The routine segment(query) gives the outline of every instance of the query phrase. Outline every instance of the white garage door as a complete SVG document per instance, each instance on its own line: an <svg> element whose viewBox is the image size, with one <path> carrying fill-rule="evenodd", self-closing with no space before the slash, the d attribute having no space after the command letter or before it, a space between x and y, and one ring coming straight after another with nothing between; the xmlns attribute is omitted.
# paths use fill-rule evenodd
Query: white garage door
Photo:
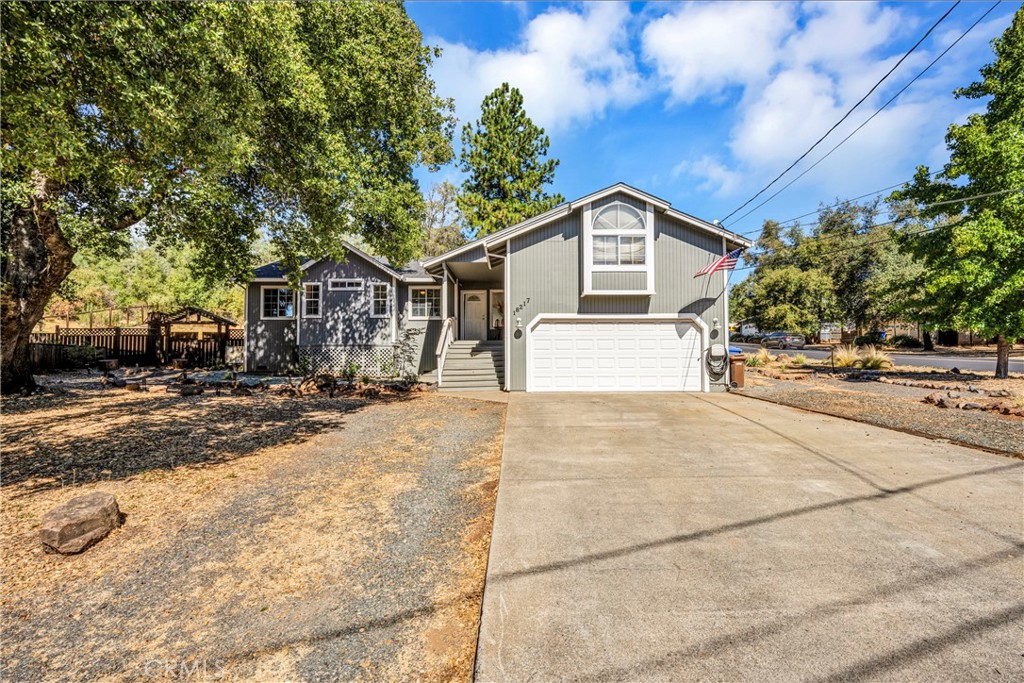
<svg viewBox="0 0 1024 683"><path fill-rule="evenodd" d="M646 321L631 319L627 321L589 320L540 320L530 332L528 391L701 391L703 387L701 360L701 332L691 321L658 319Z"/></svg>

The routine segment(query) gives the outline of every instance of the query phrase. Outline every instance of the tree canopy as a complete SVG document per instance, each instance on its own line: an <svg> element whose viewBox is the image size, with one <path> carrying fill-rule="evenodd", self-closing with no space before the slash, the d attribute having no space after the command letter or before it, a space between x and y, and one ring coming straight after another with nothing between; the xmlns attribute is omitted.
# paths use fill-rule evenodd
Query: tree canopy
<svg viewBox="0 0 1024 683"><path fill-rule="evenodd" d="M525 112L521 91L504 83L483 99L480 119L463 127L462 135L461 170L469 174L462 186L458 204L468 226L479 236L489 234L542 213L564 201L562 195L548 195L544 187L553 182L558 160L546 158L550 141L543 129L535 125Z"/></svg>
<svg viewBox="0 0 1024 683"><path fill-rule="evenodd" d="M3 380L5 391L32 381L14 357L26 360L27 337L49 299L73 267L72 256L81 247L110 252L129 244L134 226L150 243L190 244L195 271L213 280L248 274L254 245L265 236L287 263L297 266L300 255L342 256L339 235L353 232L395 263L404 261L419 251L423 200L412 170L419 164L434 168L451 160L452 106L437 96L427 70L437 52L423 45L421 34L400 4L387 2L119 3L3 3L2 90L3 293Z"/></svg>
<svg viewBox="0 0 1024 683"><path fill-rule="evenodd" d="M976 99L989 98L984 112L970 115L965 124L950 124L946 137L951 159L935 177L926 167L920 166L913 182L893 194L892 200L904 202L904 221L914 229L903 231L900 243L902 250L920 260L927 272L921 280L920 301L934 322L942 326L971 329L998 340L997 376L1007 376L1009 344L1016 337L1024 336L1024 133L1024 8L1018 10L1009 28L993 44L996 60L981 69L982 80L955 91L956 96Z"/></svg>

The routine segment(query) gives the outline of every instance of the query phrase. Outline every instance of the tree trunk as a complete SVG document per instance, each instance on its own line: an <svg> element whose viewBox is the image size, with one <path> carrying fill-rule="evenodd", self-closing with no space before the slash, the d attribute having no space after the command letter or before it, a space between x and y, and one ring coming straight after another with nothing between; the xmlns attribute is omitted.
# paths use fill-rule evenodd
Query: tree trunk
<svg viewBox="0 0 1024 683"><path fill-rule="evenodd" d="M43 315L48 301L73 269L72 258L75 252L61 232L54 207L61 188L55 181L37 174L28 204L15 210L9 228L10 241L6 246L2 291L0 295L0 335L3 341L0 351L0 394L26 393L35 387L30 359L30 334Z"/></svg>
<svg viewBox="0 0 1024 683"><path fill-rule="evenodd" d="M932 336L929 330L925 330L923 333L923 350L928 351L934 351L934 344Z"/></svg>
<svg viewBox="0 0 1024 683"><path fill-rule="evenodd" d="M1007 378L1009 374L1009 357L1011 344L1005 335L1001 334L996 338L997 348L997 353L995 373L995 378Z"/></svg>

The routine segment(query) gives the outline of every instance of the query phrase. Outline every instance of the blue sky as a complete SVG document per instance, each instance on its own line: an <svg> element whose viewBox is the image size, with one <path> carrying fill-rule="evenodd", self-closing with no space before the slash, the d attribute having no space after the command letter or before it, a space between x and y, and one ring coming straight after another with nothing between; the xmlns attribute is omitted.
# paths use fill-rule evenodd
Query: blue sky
<svg viewBox="0 0 1024 683"><path fill-rule="evenodd" d="M952 6L953 2L634 3L410 2L405 6L429 43L445 50L432 69L440 95L454 98L460 123L477 118L482 97L505 80L523 92L527 111L551 136L550 154L561 160L552 189L571 199L621 180L671 201L674 207L708 220L724 217L786 167L826 131ZM980 67L992 60L990 41L1004 31L1020 4L1005 1L915 84L830 157L770 203L737 222L738 214L725 224L738 232L756 231L765 218L786 219L817 209L819 203L863 194L910 179L917 164L940 165L946 160L944 137L947 125L984 105L954 98L951 91L976 79ZM993 4L989 2L963 2L872 96L784 181L816 161L908 82ZM425 188L441 179L462 180L451 166L436 174L419 173Z"/></svg>

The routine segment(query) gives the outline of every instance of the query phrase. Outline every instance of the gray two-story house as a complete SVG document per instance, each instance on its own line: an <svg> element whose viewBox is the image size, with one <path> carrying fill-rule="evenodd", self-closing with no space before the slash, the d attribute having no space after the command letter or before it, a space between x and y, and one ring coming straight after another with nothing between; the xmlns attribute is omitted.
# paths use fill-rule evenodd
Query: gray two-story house
<svg viewBox="0 0 1024 683"><path fill-rule="evenodd" d="M399 270L352 247L345 263L310 260L303 265L302 292L289 290L277 263L259 268L247 291L246 366L249 371L282 371L301 362L335 370L352 361L368 374L397 374L396 344L412 347L416 372L449 388L491 388L518 391L709 391L725 388L729 382L724 355L728 329L727 272L695 277L698 271L731 250L752 245L746 238L676 210L666 201L621 183L573 201L423 262Z"/></svg>

